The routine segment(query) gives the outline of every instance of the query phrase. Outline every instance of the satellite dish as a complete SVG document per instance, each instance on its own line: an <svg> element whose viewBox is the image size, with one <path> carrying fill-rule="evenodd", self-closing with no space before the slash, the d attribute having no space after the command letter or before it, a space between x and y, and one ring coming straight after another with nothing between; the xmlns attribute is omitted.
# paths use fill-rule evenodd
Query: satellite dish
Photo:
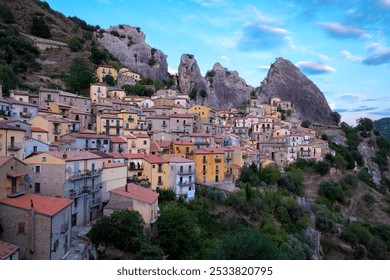
<svg viewBox="0 0 390 280"><path fill-rule="evenodd" d="M72 171L72 167L70 166L68 166L67 170L70 174Z"/></svg>
<svg viewBox="0 0 390 280"><path fill-rule="evenodd" d="M27 173L24 177L24 181L28 183L31 183L33 179L32 175L28 174Z"/></svg>

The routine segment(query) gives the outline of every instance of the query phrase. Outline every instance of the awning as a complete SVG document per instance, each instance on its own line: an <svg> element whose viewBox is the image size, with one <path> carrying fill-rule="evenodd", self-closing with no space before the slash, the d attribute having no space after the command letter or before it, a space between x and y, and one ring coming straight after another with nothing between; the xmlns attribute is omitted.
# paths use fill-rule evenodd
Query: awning
<svg viewBox="0 0 390 280"><path fill-rule="evenodd" d="M15 178L27 175L27 173L23 172L16 172L12 173L8 173L7 176L13 178Z"/></svg>

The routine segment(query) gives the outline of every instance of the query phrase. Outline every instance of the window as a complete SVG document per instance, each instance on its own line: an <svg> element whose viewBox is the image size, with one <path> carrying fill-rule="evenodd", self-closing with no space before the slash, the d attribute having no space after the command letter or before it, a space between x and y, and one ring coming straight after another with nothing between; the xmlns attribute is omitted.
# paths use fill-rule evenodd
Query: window
<svg viewBox="0 0 390 280"><path fill-rule="evenodd" d="M162 176L158 176L158 184L161 185L162 183Z"/></svg>
<svg viewBox="0 0 390 280"><path fill-rule="evenodd" d="M47 159L44 155L42 158L42 162L46 162Z"/></svg>
<svg viewBox="0 0 390 280"><path fill-rule="evenodd" d="M27 233L25 231L25 223L23 222L19 223L18 224L18 234L23 234Z"/></svg>
<svg viewBox="0 0 390 280"><path fill-rule="evenodd" d="M37 173L41 173L41 166L37 165L35 166L34 167L34 172Z"/></svg>
<svg viewBox="0 0 390 280"><path fill-rule="evenodd" d="M77 213L73 214L72 213L72 218L71 223L72 221L72 226L76 226L77 224Z"/></svg>
<svg viewBox="0 0 390 280"><path fill-rule="evenodd" d="M38 151L37 146L33 146L33 151L34 153Z"/></svg>
<svg viewBox="0 0 390 280"><path fill-rule="evenodd" d="M144 145L147 145L147 141L145 139L143 142Z"/></svg>
<svg viewBox="0 0 390 280"><path fill-rule="evenodd" d="M54 243L53 248L53 252L56 252L58 247L59 247L59 240L57 239Z"/></svg>
<svg viewBox="0 0 390 280"><path fill-rule="evenodd" d="M35 183L35 185L34 189L35 193L40 193L40 183Z"/></svg>
<svg viewBox="0 0 390 280"><path fill-rule="evenodd" d="M189 183L193 182L192 181L192 176L189 176Z"/></svg>

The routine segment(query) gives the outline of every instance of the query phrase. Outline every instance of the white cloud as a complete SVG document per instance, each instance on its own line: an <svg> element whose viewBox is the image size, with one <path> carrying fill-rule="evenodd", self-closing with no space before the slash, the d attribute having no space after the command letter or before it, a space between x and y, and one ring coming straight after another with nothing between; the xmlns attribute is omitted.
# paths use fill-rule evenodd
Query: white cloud
<svg viewBox="0 0 390 280"><path fill-rule="evenodd" d="M308 73L309 74L319 74L332 73L336 72L336 69L335 68L328 65L316 63L317 62L307 61L301 61L297 63L296 62L296 66L300 68L303 71Z"/></svg>
<svg viewBox="0 0 390 280"><path fill-rule="evenodd" d="M259 65L261 66L257 66L256 69L263 71L268 71L270 68L269 64L268 66L266 65Z"/></svg>
<svg viewBox="0 0 390 280"><path fill-rule="evenodd" d="M218 6L226 3L226 0L193 0L191 1L201 5L202 6L209 7Z"/></svg>
<svg viewBox="0 0 390 280"><path fill-rule="evenodd" d="M327 32L331 35L335 37L344 38L360 38L367 39L372 38L372 36L361 29L349 26L344 25L334 22L329 22L325 23L321 23L320 25L324 27Z"/></svg>
<svg viewBox="0 0 390 280"><path fill-rule="evenodd" d="M173 75L177 74L178 72L178 70L176 69L174 69L170 67L168 67L168 72Z"/></svg>
<svg viewBox="0 0 390 280"><path fill-rule="evenodd" d="M348 61L357 62L359 63L363 61L363 57L358 56L354 55L347 50L344 50L340 52L340 54L344 59Z"/></svg>
<svg viewBox="0 0 390 280"><path fill-rule="evenodd" d="M381 3L385 6L390 8L390 0L380 0L380 4Z"/></svg>

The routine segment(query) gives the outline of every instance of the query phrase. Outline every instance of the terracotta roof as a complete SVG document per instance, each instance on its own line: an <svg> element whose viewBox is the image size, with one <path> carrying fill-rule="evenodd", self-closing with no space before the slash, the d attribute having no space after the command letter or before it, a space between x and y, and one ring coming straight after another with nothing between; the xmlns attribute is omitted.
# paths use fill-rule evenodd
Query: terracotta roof
<svg viewBox="0 0 390 280"><path fill-rule="evenodd" d="M125 141L122 137L118 136L111 136L109 137L112 143L127 143L127 141Z"/></svg>
<svg viewBox="0 0 390 280"><path fill-rule="evenodd" d="M194 118L194 115L196 114L170 114L169 117L172 118L176 118L174 117L179 118Z"/></svg>
<svg viewBox="0 0 390 280"><path fill-rule="evenodd" d="M96 155L101 157L102 158L113 158L113 156L108 153L101 151L89 151L92 153Z"/></svg>
<svg viewBox="0 0 390 280"><path fill-rule="evenodd" d="M145 134L137 133L133 133L134 136L138 138L150 138L149 135Z"/></svg>
<svg viewBox="0 0 390 280"><path fill-rule="evenodd" d="M169 119L169 116L165 115L166 116L160 115L156 115L152 116L147 116L146 119Z"/></svg>
<svg viewBox="0 0 390 280"><path fill-rule="evenodd" d="M154 164L152 163L156 164L163 163L169 163L166 160L159 156L155 155L145 155L144 159L148 162Z"/></svg>
<svg viewBox="0 0 390 280"><path fill-rule="evenodd" d="M204 133L192 133L187 135L190 137L213 137L215 136L210 134Z"/></svg>
<svg viewBox="0 0 390 280"><path fill-rule="evenodd" d="M219 148L213 147L209 147L207 148L197 149L193 152L196 154L224 154L225 152L225 151Z"/></svg>
<svg viewBox="0 0 390 280"><path fill-rule="evenodd" d="M31 203L33 203L34 210L38 213L48 216L52 217L53 216L65 208L73 203L73 200L63 198L35 195L26 194L13 198L5 198L0 200L0 204L2 204L24 209L29 211L31 208Z"/></svg>
<svg viewBox="0 0 390 280"><path fill-rule="evenodd" d="M13 157L9 156L0 156L0 166L1 166L7 162Z"/></svg>
<svg viewBox="0 0 390 280"><path fill-rule="evenodd" d="M76 138L91 139L108 139L109 137L109 136L102 134L98 134L95 132L94 134L90 133L77 133L71 135Z"/></svg>
<svg viewBox="0 0 390 280"><path fill-rule="evenodd" d="M231 164L231 166L230 167L235 169L239 169L242 167L236 164Z"/></svg>
<svg viewBox="0 0 390 280"><path fill-rule="evenodd" d="M0 122L0 129L12 130L19 131L25 131L24 129L15 127L11 125L7 124L3 122Z"/></svg>
<svg viewBox="0 0 390 280"><path fill-rule="evenodd" d="M0 260L4 260L6 259L14 253L19 250L19 246L18 248L17 246L0 240Z"/></svg>
<svg viewBox="0 0 390 280"><path fill-rule="evenodd" d="M195 161L191 160L185 158L174 156L161 156L163 159L169 162L178 163L195 163L193 162Z"/></svg>
<svg viewBox="0 0 390 280"><path fill-rule="evenodd" d="M121 119L121 118L115 115L103 114L98 116L101 118L108 119Z"/></svg>
<svg viewBox="0 0 390 280"><path fill-rule="evenodd" d="M193 146L194 144L193 142L189 141L179 140L181 141L173 141L173 144L176 145L188 145L186 146L190 145Z"/></svg>
<svg viewBox="0 0 390 280"><path fill-rule="evenodd" d="M115 163L110 163L104 164L103 169L114 168L121 167L125 167L127 166L123 163L119 163L113 162Z"/></svg>
<svg viewBox="0 0 390 280"><path fill-rule="evenodd" d="M150 152L154 152L156 153L161 151L160 148L155 141L151 141L150 144Z"/></svg>
<svg viewBox="0 0 390 280"><path fill-rule="evenodd" d="M157 140L155 141L160 148L169 148L172 142L171 140Z"/></svg>
<svg viewBox="0 0 390 280"><path fill-rule="evenodd" d="M47 133L49 132L39 127L31 127L31 132L38 132Z"/></svg>
<svg viewBox="0 0 390 280"><path fill-rule="evenodd" d="M125 157L121 154L116 152L110 152L112 153L107 153L108 155L114 158L118 158L116 159L120 158L124 158Z"/></svg>
<svg viewBox="0 0 390 280"><path fill-rule="evenodd" d="M68 121L63 118L56 117L51 115L40 115L36 117L40 117L50 122L57 123L68 123Z"/></svg>
<svg viewBox="0 0 390 280"><path fill-rule="evenodd" d="M145 158L145 154L137 153L135 154L122 154L123 157L129 159L143 159Z"/></svg>
<svg viewBox="0 0 390 280"><path fill-rule="evenodd" d="M72 161L88 159L96 159L103 158L100 156L95 154L88 151L68 151L64 152L60 151L51 151L47 152L44 153L47 153L49 155L56 157L56 158L63 159L66 161ZM65 154L65 158L64 158L64 154Z"/></svg>
<svg viewBox="0 0 390 280"><path fill-rule="evenodd" d="M131 198L137 200L146 202L150 204L154 203L157 199L158 199L159 195L158 193L142 187L138 185L131 183L127 185L127 189L126 186L121 187L111 190L110 192L114 193Z"/></svg>

